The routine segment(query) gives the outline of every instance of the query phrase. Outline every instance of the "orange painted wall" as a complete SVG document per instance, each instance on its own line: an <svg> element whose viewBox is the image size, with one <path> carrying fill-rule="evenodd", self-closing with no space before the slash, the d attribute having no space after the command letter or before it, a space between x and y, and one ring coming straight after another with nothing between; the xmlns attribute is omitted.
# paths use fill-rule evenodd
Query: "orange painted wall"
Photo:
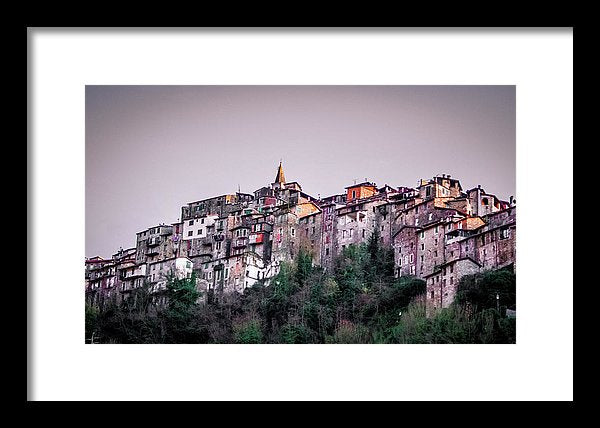
<svg viewBox="0 0 600 428"><path fill-rule="evenodd" d="M308 203L301 203L296 206L296 213L299 219L307 215L309 215L319 211L319 209L315 204L311 202L306 202Z"/></svg>
<svg viewBox="0 0 600 428"><path fill-rule="evenodd" d="M347 189L347 201L350 201L354 199L361 199L369 197L375 195L377 191L376 187L370 186L358 186L352 187ZM356 191L355 198L352 198L352 192Z"/></svg>

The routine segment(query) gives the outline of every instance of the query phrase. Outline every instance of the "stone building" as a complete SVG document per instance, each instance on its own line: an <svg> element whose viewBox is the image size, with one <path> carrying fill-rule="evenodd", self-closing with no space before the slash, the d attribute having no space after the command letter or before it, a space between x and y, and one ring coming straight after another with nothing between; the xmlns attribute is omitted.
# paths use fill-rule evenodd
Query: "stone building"
<svg viewBox="0 0 600 428"><path fill-rule="evenodd" d="M338 232L337 227L338 226L337 209L345 206L346 202L347 193L342 193L323 198L318 199L317 204L322 212L321 219L321 236L320 261L322 266L327 270L332 270L335 255L339 253L339 247L337 237Z"/></svg>
<svg viewBox="0 0 600 428"><path fill-rule="evenodd" d="M426 310L429 317L435 310L442 308L447 308L454 300L456 294L458 283L461 277L479 272L482 266L479 263L469 257L463 257L439 265L439 268L423 277L426 282Z"/></svg>
<svg viewBox="0 0 600 428"><path fill-rule="evenodd" d="M136 264L147 263L151 263L173 257L176 249L174 243L178 240L173 237L173 226L162 224L137 233L136 246Z"/></svg>
<svg viewBox="0 0 600 428"><path fill-rule="evenodd" d="M323 212L321 210L311 213L299 218L299 230L300 234L299 238L299 247L301 247L308 251L313 256L313 263L316 265L322 265L321 261L322 253L321 249L323 238Z"/></svg>

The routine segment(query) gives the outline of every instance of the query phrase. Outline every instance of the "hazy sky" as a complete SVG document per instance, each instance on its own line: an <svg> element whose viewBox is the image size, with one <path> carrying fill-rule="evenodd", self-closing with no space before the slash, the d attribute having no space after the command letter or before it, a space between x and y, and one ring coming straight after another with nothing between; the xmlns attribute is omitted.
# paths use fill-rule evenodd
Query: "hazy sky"
<svg viewBox="0 0 600 428"><path fill-rule="evenodd" d="M282 158L286 181L298 181L307 194L326 196L339 193L355 179L373 181L378 185L415 187L419 179L445 173L459 179L465 190L481 184L486 191L506 200L515 193L515 86L86 86L86 256L110 257L120 246L126 248L135 246L135 233L160 223L172 223L179 220L181 206L189 202L236 191L250 193L274 180L278 163Z"/></svg>

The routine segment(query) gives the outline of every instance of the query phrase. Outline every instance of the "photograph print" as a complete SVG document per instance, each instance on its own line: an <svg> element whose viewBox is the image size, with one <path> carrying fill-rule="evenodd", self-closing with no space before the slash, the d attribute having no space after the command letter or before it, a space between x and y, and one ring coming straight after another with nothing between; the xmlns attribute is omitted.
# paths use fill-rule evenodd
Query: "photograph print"
<svg viewBox="0 0 600 428"><path fill-rule="evenodd" d="M87 86L85 92L85 303L85 344L516 344L516 119L514 86Z"/></svg>

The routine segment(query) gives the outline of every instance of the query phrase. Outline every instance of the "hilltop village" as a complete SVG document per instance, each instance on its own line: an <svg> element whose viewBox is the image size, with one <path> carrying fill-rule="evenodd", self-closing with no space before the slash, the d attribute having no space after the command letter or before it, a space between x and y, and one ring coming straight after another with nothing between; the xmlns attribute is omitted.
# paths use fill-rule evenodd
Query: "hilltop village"
<svg viewBox="0 0 600 428"><path fill-rule="evenodd" d="M415 276L426 281L426 305L431 310L448 307L453 300L461 276L492 269L507 268L515 269L516 200L503 201L479 186L465 191L458 180L446 174L419 181L416 188L383 186L367 181L350 185L342 193L322 198L316 198L304 192L298 182L287 182L280 163L273 183L250 194L237 192L188 203L181 208L180 223L159 224L137 233L135 247L119 250L109 259L94 257L85 259L85 284L86 302L99 307L108 302L126 300L132 291L147 284L157 304L166 304L165 292L168 273L180 278L189 277L195 272L196 286L205 299L208 291L217 298L227 293L240 292L260 281L266 283L277 274L282 262L293 260L301 247L312 253L313 264L331 271L336 257L349 245L365 242L376 232L383 245L394 248L395 276Z"/></svg>

